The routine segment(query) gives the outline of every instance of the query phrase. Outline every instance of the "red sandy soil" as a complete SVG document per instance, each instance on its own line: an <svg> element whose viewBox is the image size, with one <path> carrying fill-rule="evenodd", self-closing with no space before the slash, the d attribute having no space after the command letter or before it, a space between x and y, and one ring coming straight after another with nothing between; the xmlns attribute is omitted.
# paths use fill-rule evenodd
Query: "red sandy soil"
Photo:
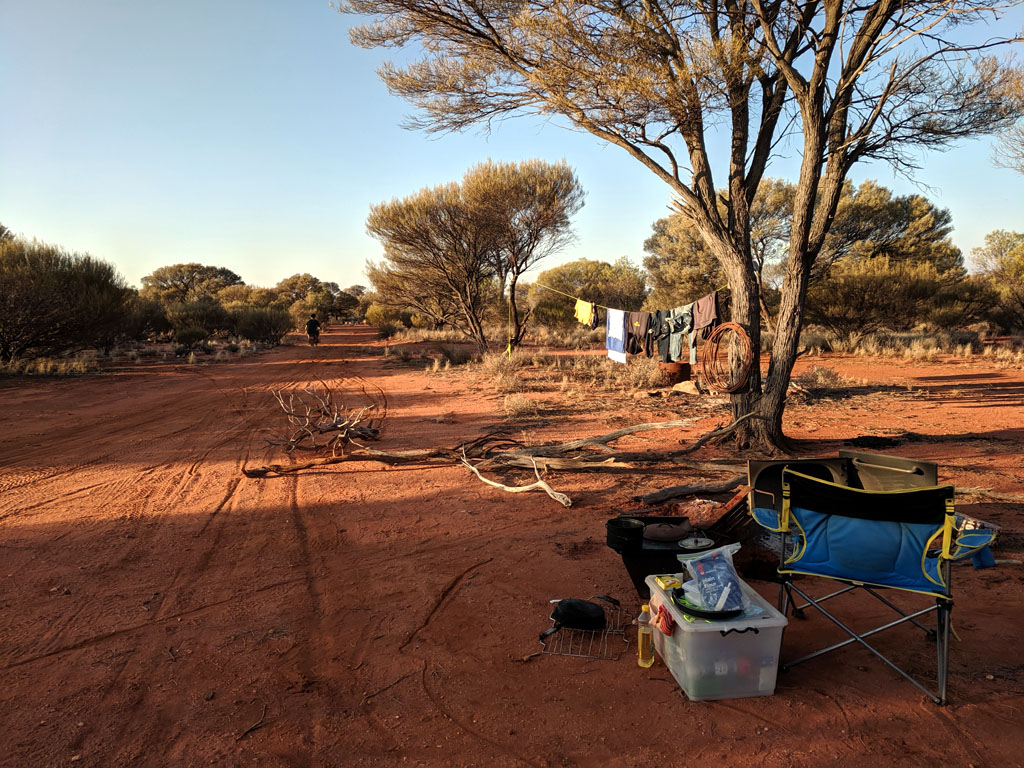
<svg viewBox="0 0 1024 768"><path fill-rule="evenodd" d="M0 763L4 766L248 765L287 766L454 765L476 766L869 765L1021 765L1024 718L1024 567L1011 563L984 570L955 565L956 604L948 706L939 708L861 649L851 647L780 674L775 696L700 703L687 701L660 661L645 670L635 665L635 637L617 662L534 655L553 598L611 593L636 612L640 602L617 555L604 546L604 521L639 493L698 479L682 470L621 474L554 474L548 479L575 501L567 510L538 492L512 495L482 484L463 469L344 464L284 477L248 479L241 468L283 459L264 439L284 430L270 390L362 376L387 389L391 408L380 449L458 445L503 422L502 395L469 374L432 374L370 352L380 345L369 329L346 327L325 332L320 347L290 346L229 363L141 365L74 379L0 382ZM1024 372L975 361L944 360L931 363L830 357L801 361L799 369L825 364L860 384L847 397L792 404L786 426L804 455L829 455L857 435L921 434L886 452L938 461L941 480L1010 494L1023 492ZM623 450L667 449L727 421L727 414L680 395L640 406L627 392L601 395L619 410L543 417L517 428L519 437L543 441L598 434L620 425L694 415L702 417L687 429L643 433L619 442ZM1004 526L999 558L1024 560L1024 508L965 495L958 509ZM922 675L934 674L934 646L902 626L877 640ZM833 636L819 618L790 621L782 656L792 658ZM721 447L702 449L700 459L734 459ZM853 601L862 623L885 615ZM773 600L774 584L753 582Z"/></svg>

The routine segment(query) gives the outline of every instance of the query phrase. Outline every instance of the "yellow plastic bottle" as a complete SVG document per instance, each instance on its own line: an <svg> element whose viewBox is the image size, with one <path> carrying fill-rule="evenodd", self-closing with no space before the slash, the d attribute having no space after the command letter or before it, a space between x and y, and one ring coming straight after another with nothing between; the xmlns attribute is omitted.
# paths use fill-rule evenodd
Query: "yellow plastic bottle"
<svg viewBox="0 0 1024 768"><path fill-rule="evenodd" d="M651 625L651 617L649 607L647 604L642 606L642 611L637 621L638 627L638 666L648 668L652 666L654 661L654 646L653 629Z"/></svg>

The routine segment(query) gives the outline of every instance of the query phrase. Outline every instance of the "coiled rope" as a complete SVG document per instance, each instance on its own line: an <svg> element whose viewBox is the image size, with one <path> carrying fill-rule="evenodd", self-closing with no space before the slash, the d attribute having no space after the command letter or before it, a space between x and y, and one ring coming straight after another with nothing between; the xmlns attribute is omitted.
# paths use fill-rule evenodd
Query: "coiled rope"
<svg viewBox="0 0 1024 768"><path fill-rule="evenodd" d="M710 390L720 393L730 393L737 392L745 386L748 380L753 362L752 345L749 337L743 327L734 322L725 322L718 326L712 333L703 346L701 354L701 365L704 381ZM737 366L734 353L736 343L742 347ZM720 356L720 350L724 340L726 344L727 353Z"/></svg>

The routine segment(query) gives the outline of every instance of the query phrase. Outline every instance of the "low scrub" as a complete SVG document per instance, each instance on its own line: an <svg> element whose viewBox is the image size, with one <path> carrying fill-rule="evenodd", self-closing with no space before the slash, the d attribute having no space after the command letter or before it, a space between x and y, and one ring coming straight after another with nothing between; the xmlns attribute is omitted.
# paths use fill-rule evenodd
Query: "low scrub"
<svg viewBox="0 0 1024 768"><path fill-rule="evenodd" d="M55 377L76 376L98 370L99 366L95 356L80 354L69 358L57 358L47 357L28 359L18 359L8 362L0 362L0 375L15 376L34 376Z"/></svg>
<svg viewBox="0 0 1024 768"><path fill-rule="evenodd" d="M276 308L248 308L237 311L233 315L235 333L240 337L250 342L264 344L276 345L281 343L286 334L291 331L294 326L293 319L287 310Z"/></svg>
<svg viewBox="0 0 1024 768"><path fill-rule="evenodd" d="M206 329L199 327L183 327L174 331L174 339L180 347L186 351L191 351L208 338L210 334Z"/></svg>
<svg viewBox="0 0 1024 768"><path fill-rule="evenodd" d="M445 361L452 366L462 365L472 361L478 357L477 353L474 349L464 346L459 346L451 344L439 344L438 349Z"/></svg>
<svg viewBox="0 0 1024 768"><path fill-rule="evenodd" d="M402 330L402 326L389 322L385 322L376 326L376 327L381 339L393 339Z"/></svg>
<svg viewBox="0 0 1024 768"><path fill-rule="evenodd" d="M851 382L834 369L824 366L814 366L792 379L794 383L812 393L818 394L830 391L842 389L849 387Z"/></svg>
<svg viewBox="0 0 1024 768"><path fill-rule="evenodd" d="M403 328L396 334L399 339L407 341L456 343L466 341L466 336L460 332L452 329L436 330L419 327Z"/></svg>
<svg viewBox="0 0 1024 768"><path fill-rule="evenodd" d="M543 346L565 349L577 349L581 350L598 348L604 345L606 337L606 330L602 327L591 329L581 325L565 327L552 327L540 326L533 328L526 333L526 340L530 343Z"/></svg>
<svg viewBox="0 0 1024 768"><path fill-rule="evenodd" d="M537 402L521 394L509 394L504 398L503 409L507 418L512 419L537 416L539 412Z"/></svg>

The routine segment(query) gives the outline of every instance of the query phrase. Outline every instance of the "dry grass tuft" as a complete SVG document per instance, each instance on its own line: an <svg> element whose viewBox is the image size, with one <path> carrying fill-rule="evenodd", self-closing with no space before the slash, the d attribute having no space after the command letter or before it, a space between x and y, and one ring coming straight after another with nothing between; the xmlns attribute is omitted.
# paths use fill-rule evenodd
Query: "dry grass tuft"
<svg viewBox="0 0 1024 768"><path fill-rule="evenodd" d="M38 358L27 360L16 360L5 363L0 363L0 374L5 375L40 376L49 376L56 377L80 375L100 369L95 355L82 353L70 358Z"/></svg>
<svg viewBox="0 0 1024 768"><path fill-rule="evenodd" d="M840 389L847 388L853 383L834 369L824 366L813 366L798 376L793 378L793 382L811 392L818 394Z"/></svg>
<svg viewBox="0 0 1024 768"><path fill-rule="evenodd" d="M449 344L438 344L438 350L448 363L455 366L462 365L472 361L477 358L477 353L472 349L464 346Z"/></svg>
<svg viewBox="0 0 1024 768"><path fill-rule="evenodd" d="M504 398L503 409L507 418L512 419L528 417L534 417L538 415L538 406L535 401L521 394L509 394Z"/></svg>

